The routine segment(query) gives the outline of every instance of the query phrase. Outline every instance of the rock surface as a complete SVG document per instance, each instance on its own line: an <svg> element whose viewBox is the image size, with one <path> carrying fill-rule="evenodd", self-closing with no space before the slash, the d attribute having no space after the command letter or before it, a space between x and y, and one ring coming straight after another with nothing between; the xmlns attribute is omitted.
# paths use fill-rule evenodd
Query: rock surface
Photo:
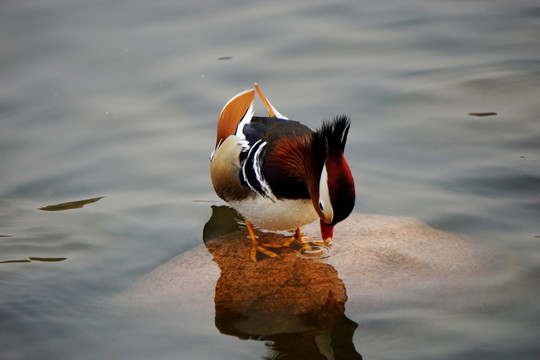
<svg viewBox="0 0 540 360"><path fill-rule="evenodd" d="M362 359L354 346L353 336L358 325L347 317L357 318L371 312L401 310L410 306L414 309L453 309L457 306L481 306L484 301L501 296L512 275L512 269L507 255L474 239L433 229L414 219L387 216L354 214L335 227L333 244L325 259L306 259L299 256L300 244L293 248L272 249L280 254L279 258L263 258L254 263L250 258L250 242L246 228L238 230L238 215L228 207L213 207L213 214L203 231L204 244L176 257L148 274L114 300L125 309L136 310L136 315L147 314L164 316L173 323L195 314L202 322L209 323L214 319L214 324L221 333L245 339L263 340L270 351L292 359L314 358ZM277 233L257 232L261 243L283 243L287 237ZM319 239L318 223L303 227L305 238Z"/></svg>
<svg viewBox="0 0 540 360"><path fill-rule="evenodd" d="M238 319L245 315L255 322L264 321L268 326L268 319L275 319L276 327L283 323L283 318L300 317L303 324L311 322L322 323L333 320L329 313L342 313L345 302L349 310L365 312L393 304L413 301L429 303L448 300L448 296L459 293L470 297L481 288L503 282L509 265L508 257L504 253L470 238L437 230L413 219L378 215L352 214L348 219L337 225L328 258L316 261L299 258L297 249L285 248L280 250L280 259L264 258L255 263L249 259L250 242L245 229L218 236L202 245L178 256L141 279L120 297L122 302L135 306L170 311L216 310L216 322L223 320L224 325L230 318ZM281 234L257 232L261 242L280 243L286 238ZM311 224L303 229L305 236L316 240L319 236L317 225Z"/></svg>

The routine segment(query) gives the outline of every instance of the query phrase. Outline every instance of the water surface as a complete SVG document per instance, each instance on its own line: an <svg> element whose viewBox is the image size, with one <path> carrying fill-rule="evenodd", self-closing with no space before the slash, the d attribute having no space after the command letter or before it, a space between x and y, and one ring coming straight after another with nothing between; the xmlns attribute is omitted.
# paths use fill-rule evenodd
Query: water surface
<svg viewBox="0 0 540 360"><path fill-rule="evenodd" d="M345 156L355 177L358 198L355 212L413 217L439 229L476 236L509 252L516 266L512 298L485 309L433 311L413 306L406 311L346 315L358 324L353 343L365 359L508 359L536 359L538 354L540 231L540 8L535 1L326 1L222 2L135 1L25 0L0 4L0 358L116 358L249 359L269 356L265 344L219 334L211 314L194 314L177 322L158 316L135 322L108 309L107 300L159 265L203 243L201 232L211 213L211 205L220 203L209 182L208 156L213 146L218 113L230 97L257 82L281 113L315 127L325 118L344 113L353 119Z"/></svg>

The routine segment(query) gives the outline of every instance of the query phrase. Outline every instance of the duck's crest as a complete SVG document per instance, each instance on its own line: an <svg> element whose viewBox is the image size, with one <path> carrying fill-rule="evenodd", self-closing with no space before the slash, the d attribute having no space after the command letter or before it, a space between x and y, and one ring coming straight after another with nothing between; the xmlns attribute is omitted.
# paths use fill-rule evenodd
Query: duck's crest
<svg viewBox="0 0 540 360"><path fill-rule="evenodd" d="M316 131L315 135L318 141L324 143L328 153L339 152L343 153L345 147L350 126L350 121L347 115L342 115L334 118L331 122L325 121L320 129Z"/></svg>

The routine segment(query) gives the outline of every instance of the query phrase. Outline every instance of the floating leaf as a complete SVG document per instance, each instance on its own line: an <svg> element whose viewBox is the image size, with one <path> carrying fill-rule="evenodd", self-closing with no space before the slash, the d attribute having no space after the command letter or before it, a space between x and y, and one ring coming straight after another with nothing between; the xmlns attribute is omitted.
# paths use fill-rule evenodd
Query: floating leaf
<svg viewBox="0 0 540 360"><path fill-rule="evenodd" d="M0 261L0 264L9 263L28 263L32 261L28 259L22 259L20 260L10 260Z"/></svg>
<svg viewBox="0 0 540 360"><path fill-rule="evenodd" d="M479 117L495 116L498 114L495 112L481 112L477 113L470 113L467 115Z"/></svg>
<svg viewBox="0 0 540 360"><path fill-rule="evenodd" d="M230 56L223 56L216 59L218 61L226 60L230 60L233 58Z"/></svg>
<svg viewBox="0 0 540 360"><path fill-rule="evenodd" d="M24 259L10 260L0 261L0 264L11 263L28 263L33 261L48 262L58 262L63 261L67 259L66 257L29 257L28 259Z"/></svg>
<svg viewBox="0 0 540 360"><path fill-rule="evenodd" d="M58 262L63 261L67 259L66 257L48 258L50 257L29 257L29 260L33 261L50 262Z"/></svg>
<svg viewBox="0 0 540 360"><path fill-rule="evenodd" d="M55 205L51 205L40 208L37 210L48 211L61 211L81 208L88 204L93 203L94 203L100 200L105 197L101 196L103 197L99 197L88 199L76 201L61 203Z"/></svg>

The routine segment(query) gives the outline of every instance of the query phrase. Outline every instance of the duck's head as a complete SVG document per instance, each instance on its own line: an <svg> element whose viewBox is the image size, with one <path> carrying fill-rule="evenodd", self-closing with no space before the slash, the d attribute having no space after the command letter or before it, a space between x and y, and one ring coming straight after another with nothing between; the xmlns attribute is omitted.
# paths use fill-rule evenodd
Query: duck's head
<svg viewBox="0 0 540 360"><path fill-rule="evenodd" d="M318 184L314 183L310 192L313 205L320 218L321 235L324 241L328 243L332 240L334 225L343 220L352 212L355 202L355 188L352 174L343 154L350 125L348 117L344 116L340 116L329 122L325 122L321 128L315 132L315 136L313 144L314 150L319 158L324 157L324 163L322 167Z"/></svg>

